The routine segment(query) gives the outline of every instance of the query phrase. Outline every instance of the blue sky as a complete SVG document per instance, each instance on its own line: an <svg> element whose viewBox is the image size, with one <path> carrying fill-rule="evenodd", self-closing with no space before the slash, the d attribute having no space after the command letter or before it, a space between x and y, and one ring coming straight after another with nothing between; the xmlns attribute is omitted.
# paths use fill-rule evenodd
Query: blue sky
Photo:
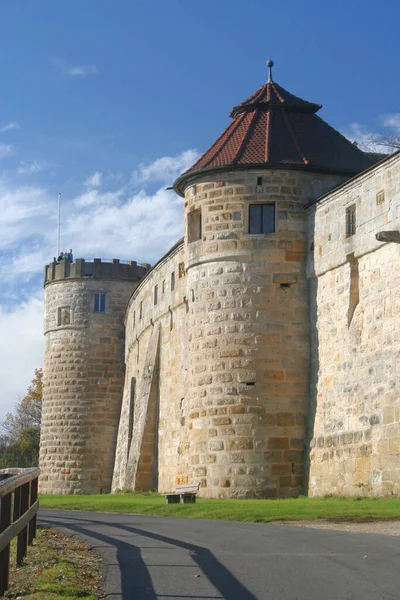
<svg viewBox="0 0 400 600"><path fill-rule="evenodd" d="M121 0L52 1L4 0L0 4L0 310L0 373L3 393L0 403L0 418L25 391L36 367L43 365L42 278L43 264L55 254L57 191L63 192L63 249L73 247L75 256L131 259L153 263L182 234L182 200L164 189L205 150L229 123L229 110L256 90L268 78L265 62L270 55L275 60L274 79L293 93L324 106L319 115L335 127L360 142L375 133L400 134L400 97L398 24L400 8L394 0L368 3L357 1L272 3L260 0L147 1Z"/></svg>

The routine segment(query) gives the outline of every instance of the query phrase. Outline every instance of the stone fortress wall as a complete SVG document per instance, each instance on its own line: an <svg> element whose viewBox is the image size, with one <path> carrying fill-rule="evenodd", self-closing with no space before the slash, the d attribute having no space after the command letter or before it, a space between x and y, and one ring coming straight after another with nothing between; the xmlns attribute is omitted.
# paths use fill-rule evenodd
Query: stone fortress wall
<svg viewBox="0 0 400 600"><path fill-rule="evenodd" d="M381 495L400 494L400 407L399 384L400 346L400 247L398 243L383 243L376 240L377 232L400 229L400 154L397 153L369 171L362 174L324 197L309 209L309 245L312 249L308 266L312 303L311 322L316 324L312 339L312 377L310 413L311 441L309 493L314 496L328 494L361 495ZM355 205L356 230L354 235L346 235L346 210Z"/></svg>
<svg viewBox="0 0 400 600"><path fill-rule="evenodd" d="M117 260L107 264L96 258L92 263L79 259L71 264L65 261L48 265L45 272L45 349L43 407L40 455L40 489L42 493L98 493L110 491L124 372L124 334L122 321L128 299L140 280L148 270L149 265L140 266L135 263L122 264ZM104 314L94 312L94 294L105 294L106 310Z"/></svg>
<svg viewBox="0 0 400 600"><path fill-rule="evenodd" d="M113 491L126 488L143 489L169 489L177 483L187 481L189 460L187 440L188 401L186 397L188 380L187 355L187 315L188 307L184 263L184 248L182 240L154 267L132 295L125 316L125 351L126 371L113 478Z"/></svg>
<svg viewBox="0 0 400 600"><path fill-rule="evenodd" d="M306 257L307 217L304 206L344 180L338 176L279 170L273 171L228 171L195 178L187 188L185 195L185 242L176 248L150 272L133 295L126 314L126 377L113 482L113 488L172 490L178 482L200 481L201 495L212 497L266 497L298 495L303 489L310 360ZM247 234L249 203L275 203L276 232L268 235ZM175 290L171 293L170 280L172 271L175 275Z"/></svg>

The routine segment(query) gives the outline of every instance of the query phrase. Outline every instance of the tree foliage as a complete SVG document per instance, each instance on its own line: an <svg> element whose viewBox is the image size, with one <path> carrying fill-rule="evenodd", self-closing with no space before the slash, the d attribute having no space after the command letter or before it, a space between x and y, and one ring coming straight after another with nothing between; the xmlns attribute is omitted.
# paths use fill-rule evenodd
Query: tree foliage
<svg viewBox="0 0 400 600"><path fill-rule="evenodd" d="M25 396L16 403L15 411L7 414L1 426L4 433L0 437L0 468L13 467L27 467L38 465L40 429L42 407L43 369L35 369L35 375L29 387Z"/></svg>

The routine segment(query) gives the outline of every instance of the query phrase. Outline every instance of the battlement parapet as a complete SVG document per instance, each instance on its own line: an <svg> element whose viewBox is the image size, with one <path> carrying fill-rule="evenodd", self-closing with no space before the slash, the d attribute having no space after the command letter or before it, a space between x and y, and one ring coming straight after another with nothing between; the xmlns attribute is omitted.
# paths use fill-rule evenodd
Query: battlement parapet
<svg viewBox="0 0 400 600"><path fill-rule="evenodd" d="M121 262L118 258L111 261L106 261L96 258L90 261L80 258L71 263L67 260L63 260L59 263L53 262L45 266L44 275L44 285L57 281L61 281L65 279L88 278L103 278L133 281L140 281L151 268L151 265L146 263L138 264L134 261Z"/></svg>

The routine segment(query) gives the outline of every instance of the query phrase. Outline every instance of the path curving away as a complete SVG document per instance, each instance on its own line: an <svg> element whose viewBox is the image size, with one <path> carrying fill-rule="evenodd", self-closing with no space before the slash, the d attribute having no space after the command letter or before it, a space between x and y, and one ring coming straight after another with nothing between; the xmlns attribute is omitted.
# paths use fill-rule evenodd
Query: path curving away
<svg viewBox="0 0 400 600"><path fill-rule="evenodd" d="M40 510L39 523L45 526L54 526L83 538L104 559L106 599L115 600L311 600L400 600L400 543L398 538L382 535L293 527L281 524L259 524L172 518L126 514Z"/></svg>

